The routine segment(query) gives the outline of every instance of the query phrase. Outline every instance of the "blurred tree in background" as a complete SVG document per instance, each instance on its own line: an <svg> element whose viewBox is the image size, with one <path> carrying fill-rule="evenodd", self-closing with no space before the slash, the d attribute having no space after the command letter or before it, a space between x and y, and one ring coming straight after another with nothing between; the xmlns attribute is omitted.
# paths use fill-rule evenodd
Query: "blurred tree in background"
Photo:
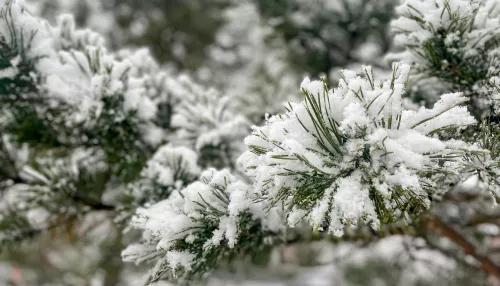
<svg viewBox="0 0 500 286"><path fill-rule="evenodd" d="M388 31L388 26L393 14L393 10L397 0L371 1L366 0L356 1L342 0L338 1L318 0L312 1L294 0L290 1L286 0L269 1L261 0L256 2L263 17L272 24L276 32L282 35L291 54L289 60L296 65L299 70L304 71L313 76L329 75L332 69L344 68L351 65L361 63L375 65L384 65L382 57L390 49L391 37Z"/></svg>
<svg viewBox="0 0 500 286"><path fill-rule="evenodd" d="M195 70L203 64L207 57L206 47L214 42L215 31L224 23L219 14L229 4L228 0L201 1L197 0L179 1L155 1L118 0L104 1L86 0L82 1L48 0L31 0L38 13L54 21L57 16L64 12L74 14L76 23L80 27L89 27L107 36L108 42L113 49L120 48L124 46L149 47L157 60L172 65L178 69L185 70Z"/></svg>

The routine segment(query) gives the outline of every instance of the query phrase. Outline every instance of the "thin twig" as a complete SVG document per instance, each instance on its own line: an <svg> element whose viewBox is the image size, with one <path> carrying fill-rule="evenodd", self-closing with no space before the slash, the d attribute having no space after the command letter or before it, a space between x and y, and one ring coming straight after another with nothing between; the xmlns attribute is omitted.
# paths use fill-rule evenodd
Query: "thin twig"
<svg viewBox="0 0 500 286"><path fill-rule="evenodd" d="M476 259L480 264L482 269L488 273L500 279L500 266L496 265L491 259L477 252L475 246L473 245L458 232L454 228L447 224L440 218L436 216L430 216L425 218L422 222L424 229L429 230L433 229L437 231L442 235L448 238L457 244L466 254L470 255Z"/></svg>

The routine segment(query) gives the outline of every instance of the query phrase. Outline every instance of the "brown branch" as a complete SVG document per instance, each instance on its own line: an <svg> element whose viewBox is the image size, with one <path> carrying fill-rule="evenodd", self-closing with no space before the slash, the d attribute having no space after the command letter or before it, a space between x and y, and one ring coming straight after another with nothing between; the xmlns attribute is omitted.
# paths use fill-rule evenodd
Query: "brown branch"
<svg viewBox="0 0 500 286"><path fill-rule="evenodd" d="M422 219L422 225L425 230L430 230L432 229L438 231L442 235L448 238L457 244L466 254L470 255L476 259L480 264L481 268L486 272L500 279L500 266L496 265L491 259L477 252L475 246L473 245L458 232L452 227L447 224L437 216L430 216Z"/></svg>

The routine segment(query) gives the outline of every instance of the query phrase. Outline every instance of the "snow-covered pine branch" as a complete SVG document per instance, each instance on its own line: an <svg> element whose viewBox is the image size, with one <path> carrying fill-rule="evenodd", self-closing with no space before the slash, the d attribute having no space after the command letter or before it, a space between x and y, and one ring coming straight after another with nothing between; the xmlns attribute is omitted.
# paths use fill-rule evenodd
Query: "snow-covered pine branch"
<svg viewBox="0 0 500 286"><path fill-rule="evenodd" d="M228 96L222 96L219 92L214 89L208 89L196 84L188 78L182 76L178 79L176 87L171 89L176 97L182 99L174 110L171 125L176 131L170 140L176 144L187 146L197 151L200 155L200 165L204 167L229 168L234 169L237 157L243 152L244 148L242 141L249 132L250 123L244 115L236 114L236 110L231 110L231 103L235 98Z"/></svg>
<svg viewBox="0 0 500 286"><path fill-rule="evenodd" d="M20 149L28 148L29 160L22 165L11 166L8 156L0 156L6 169L1 169L2 192L14 194L21 184L29 199L8 203L2 207L26 215L29 210L42 208L52 215L51 220L60 221L52 203L59 202L68 207L60 209L68 216L77 216L79 212L97 209L112 210L116 208L130 211L146 202L153 203L168 197L174 186L181 187L177 181L183 180L185 185L195 180L200 172L196 165L224 167L231 167L241 152L242 140L247 134L249 122L228 108L233 98L219 97L219 93L200 86L183 76L175 77L167 70L161 68L146 49L132 50L121 50L115 53L108 51L105 41L100 35L90 30L77 29L71 15L61 15L55 27L28 12L22 0L0 1L0 129L5 143ZM150 171L156 161L160 161L173 171L172 182L155 182ZM129 197L130 193L121 191L127 189L136 194L145 188L151 190L130 199L120 199L103 204L104 197ZM84 165L70 158L86 153L89 158ZM186 159L188 170L180 161ZM29 169L31 176L22 176ZM42 188L44 195L37 197ZM167 143L172 145L157 149ZM196 149L196 153L185 148ZM42 177L43 189L39 182ZM170 149L165 156L165 148ZM41 159L47 164L39 164Z"/></svg>
<svg viewBox="0 0 500 286"><path fill-rule="evenodd" d="M402 101L410 66L394 64L392 79L384 81L375 80L369 67L364 67L365 77L361 77L350 71L343 71L339 87L329 91L324 82L305 79L301 86L306 98L300 103L290 103L288 112L269 118L265 126L255 127L252 135L245 140L249 149L239 160L247 169L247 173L254 181L259 194L274 204L283 203L288 216L288 224L293 227L304 220L316 229L342 235L344 226L363 222L377 229L380 224L416 214L429 207L431 199L448 191L448 183L461 181L459 173L463 167L464 155L472 153L483 153L479 148L459 140L440 140L438 134L454 132L476 122L463 105L469 100L458 93L443 95L432 109L421 108L417 111L402 110Z"/></svg>
<svg viewBox="0 0 500 286"><path fill-rule="evenodd" d="M138 207L154 204L168 198L174 190L179 190L197 180L201 173L201 169L198 165L198 154L189 148L182 146L176 147L169 144L160 147L152 157L147 162L145 166L141 171L140 178L130 184L127 188L128 191L123 199L124 201L123 206L119 206L121 213L120 220L127 219L134 214Z"/></svg>
<svg viewBox="0 0 500 286"><path fill-rule="evenodd" d="M471 110L477 118L484 118L490 114L492 104L500 90L499 79L500 68L498 39L500 35L500 7L496 0L442 0L436 1L406 0L396 10L399 17L391 23L392 30L396 34L394 42L403 51L388 55L389 59L401 61L412 64L416 73L420 75L414 79L423 81L421 85L428 85L430 78L436 78L433 85L435 88L428 88L423 96L429 104L439 99L439 95L435 90L443 90L447 92L464 92L465 96L471 98L470 104Z"/></svg>
<svg viewBox="0 0 500 286"><path fill-rule="evenodd" d="M447 261L475 259L487 272L500 277L500 269L473 245L484 245L493 228L484 227L483 222L498 222L498 213L491 207L499 197L500 132L495 104L498 99L498 8L493 0L476 1L454 0L408 0L396 10L401 17L393 22L401 53L392 56L415 65L416 76L409 80L410 66L395 63L387 80L375 80L371 67L363 67L361 76L350 70L341 71L337 88L329 89L327 80L302 82L303 102L289 103L279 115L281 101L293 99L297 75L305 69L313 74L328 73L340 66L364 61L381 67L380 56L390 45L384 29L395 1L313 1L292 0L271 7L267 1L250 0L230 1L216 34L216 43L206 48L211 58L194 74L225 91L207 88L158 64L147 49L108 50L108 40L94 31L76 28L74 17L63 14L54 25L30 13L23 0L0 0L0 243L22 241L63 225L70 228L89 214L102 213L124 237L128 246L122 253L123 260L137 263L154 262L147 284L166 278L175 283L192 283L239 260L260 259L277 250L291 249L296 241L310 247L312 240L343 242L353 239L368 242L397 232L425 239L418 247L451 250L458 253ZM403 100L408 88L432 79L444 93L417 110L405 110ZM183 56L183 46L171 47L184 63L193 62ZM265 118L265 126L249 128L250 122L260 123ZM148 10L164 0L145 3ZM109 249L121 248L117 240ZM112 235L99 233L99 240ZM155 14L153 21L165 23ZM440 234L448 238L444 246ZM465 250L459 254L456 245Z"/></svg>
<svg viewBox="0 0 500 286"><path fill-rule="evenodd" d="M411 224L416 215L429 208L431 201L439 198L450 189L450 185L460 183L469 174L472 156L484 158L489 156L486 150L459 140L445 139L477 121L467 112L467 99L458 93L444 95L432 109L421 108L417 111L402 110L402 98L408 78L409 66L395 63L391 80L375 81L370 67L364 67L365 77L357 76L354 72L345 70L338 88L329 91L324 82L306 80L301 84L306 99L300 103L290 103L288 113L270 117L264 127L254 127L254 133L245 140L249 150L239 158L252 182L250 186L224 171L207 170L201 175L199 180L182 189L176 188L170 197L151 206L139 210L131 221L131 227L143 230L142 242L128 247L122 254L125 260L138 263L148 260L156 260L156 266L150 274L150 282L169 275L182 283L198 278L231 259L244 254L248 247L256 247L263 242L262 230L273 243L283 241L286 227L301 227L304 221L319 231L342 237L345 226L366 223L377 231L380 225L402 220ZM171 180L169 171L157 177Z"/></svg>
<svg viewBox="0 0 500 286"><path fill-rule="evenodd" d="M61 146L80 146L91 147L99 145L107 152L109 160L116 161L138 156L150 147L152 142L148 142L149 132L154 126L151 121L155 114L155 107L151 100L143 93L137 81L126 74L132 65L129 61L117 61L104 47L102 38L91 31L75 29L71 16L61 16L58 26L53 27L29 14L22 4L15 1L8 1L2 5L2 51L14 50L13 58L18 58L23 66L30 65L30 70L25 70L18 77L37 80L32 85L31 92L17 92L13 90L6 90L2 97L2 114L5 119L6 133L14 133L20 141L56 147ZM22 82L6 83L1 86L27 86ZM113 154L127 148L127 154L121 153ZM114 143L120 145L123 149L113 148ZM14 70L15 66L5 67ZM24 127L28 124L31 129ZM11 60L12 65L17 63Z"/></svg>

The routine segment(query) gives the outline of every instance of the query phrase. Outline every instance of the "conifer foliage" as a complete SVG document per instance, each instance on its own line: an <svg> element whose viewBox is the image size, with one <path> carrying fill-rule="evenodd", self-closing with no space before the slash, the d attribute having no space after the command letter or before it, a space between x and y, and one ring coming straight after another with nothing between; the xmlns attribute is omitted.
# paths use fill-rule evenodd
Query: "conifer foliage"
<svg viewBox="0 0 500 286"><path fill-rule="evenodd" d="M423 78L436 77L444 90L456 92L460 91L472 99L470 104L474 115L484 117L489 115L490 107L495 99L498 92L498 78L499 74L498 65L498 46L500 18L500 8L496 1L451 1L447 0L433 1L408 0L396 8L400 17L392 22L392 27L396 35L395 44L404 48L403 52L397 54L395 58L406 61L415 65L417 71Z"/></svg>
<svg viewBox="0 0 500 286"><path fill-rule="evenodd" d="M476 122L462 105L468 101L460 94L445 94L432 109L421 108L417 112L402 110L402 99L410 67L406 65L394 65L392 79L381 82L374 78L370 67L364 67L365 79L351 71L343 70L338 89L329 90L324 82L305 79L301 86L306 99L299 104L290 104L288 113L269 118L264 127L254 129L253 134L245 140L251 152L242 156L241 161L250 170L249 175L254 179L259 190L272 202L282 201L290 211L288 221L291 226L305 219L315 228L324 229L341 236L345 225L362 221L377 229L381 222L393 221L396 213L407 216L421 211L429 206L431 198L443 191L440 177L446 175L446 181L451 181L460 171L462 157L468 153L482 152L460 140L440 140L431 135L441 132L451 132Z"/></svg>
<svg viewBox="0 0 500 286"><path fill-rule="evenodd" d="M225 158L215 162L203 162L204 167L215 163L219 168L232 165L228 150L232 143L225 134L216 131L221 121L228 126L237 126L243 124L243 120L226 113L225 100L210 101L188 91L202 92L200 87L189 81L174 78L160 68L145 50L111 53L104 47L104 39L91 30L76 30L72 16L62 15L55 27L31 14L21 1L2 1L1 13L2 71L2 87L1 104L3 159L2 179L5 184L4 193L26 193L35 198L22 202L8 203L5 209L21 209L25 212L39 207L42 196L38 196L43 186L45 200L54 195L70 201L69 208L75 203L86 209L98 209L111 210L120 206L113 202L103 203L102 195L140 179L141 168L146 177L151 178L157 157L166 156L162 161L171 166L170 173L171 179L160 178L162 185L174 185L174 180L185 179L187 183L197 177L198 158ZM202 112L194 112L201 120L193 122L181 117L187 104L180 104L181 96L187 102L198 102L194 110L201 108ZM153 156L155 149L169 142L182 142L186 139L193 140L184 147L174 147L165 155L165 146ZM25 161L17 162L20 157L11 152L26 152ZM205 155L204 144L210 144L210 153ZM187 147L200 150L199 155ZM231 139L240 136L242 141L244 135L232 135ZM203 132L197 132L195 128L202 128ZM197 139L203 135L209 138ZM207 106L211 111L205 113ZM152 162L147 163L150 155ZM190 130L185 124L191 124Z"/></svg>

